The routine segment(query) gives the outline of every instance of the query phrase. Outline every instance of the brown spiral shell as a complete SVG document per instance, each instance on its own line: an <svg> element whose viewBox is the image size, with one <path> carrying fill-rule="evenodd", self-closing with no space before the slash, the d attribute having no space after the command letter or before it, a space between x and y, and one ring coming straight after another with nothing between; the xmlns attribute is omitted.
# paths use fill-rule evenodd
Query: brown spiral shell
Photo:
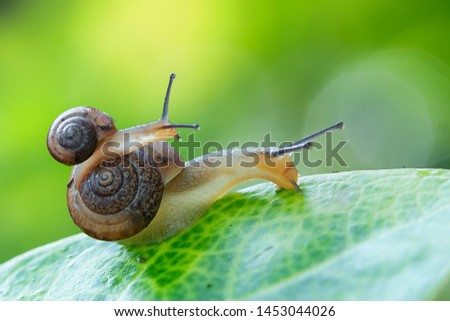
<svg viewBox="0 0 450 321"><path fill-rule="evenodd" d="M110 135L116 131L112 118L106 114L94 108L86 107L74 107L61 114L52 124L47 137L47 146L50 153L57 161L67 165L73 165L81 163L90 157L93 153L99 141L106 136Z"/></svg>
<svg viewBox="0 0 450 321"><path fill-rule="evenodd" d="M76 225L91 237L102 240L119 240L131 237L147 227L157 213L163 194L164 186L161 174L152 157L145 148L141 148L119 159L105 162L92 170L77 190L75 184L69 183L67 191L69 211ZM73 171L72 176L76 175L76 166Z"/></svg>

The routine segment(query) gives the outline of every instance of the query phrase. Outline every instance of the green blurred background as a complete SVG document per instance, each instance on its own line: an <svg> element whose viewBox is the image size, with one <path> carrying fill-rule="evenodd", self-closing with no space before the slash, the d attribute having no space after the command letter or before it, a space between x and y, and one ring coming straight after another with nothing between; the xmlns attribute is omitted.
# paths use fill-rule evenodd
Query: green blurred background
<svg viewBox="0 0 450 321"><path fill-rule="evenodd" d="M202 124L202 129L194 136L201 142L215 140L224 144L234 140L260 140L268 131L276 141L292 140L341 120L346 123L346 130L335 134L334 138L350 140L341 152L349 167L298 168L304 174L349 170L406 167L435 167L450 168L449 142L450 138L449 1L444 1L341 0L313 1L39 1L0 0L0 120L2 153L0 160L0 263L31 248L80 232L71 220L66 207L65 187L71 169L54 161L48 153L45 142L48 129L55 117L68 108L79 105L95 106L111 115L120 129L159 118L169 73L176 72L177 76L171 101L171 121Z"/></svg>

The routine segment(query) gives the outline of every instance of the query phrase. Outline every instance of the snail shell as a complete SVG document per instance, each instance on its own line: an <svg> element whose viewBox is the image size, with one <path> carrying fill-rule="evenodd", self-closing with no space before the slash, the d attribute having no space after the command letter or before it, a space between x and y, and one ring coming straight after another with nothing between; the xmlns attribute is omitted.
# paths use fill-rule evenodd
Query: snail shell
<svg viewBox="0 0 450 321"><path fill-rule="evenodd" d="M76 107L66 111L57 118L53 123L49 131L47 138L47 143L48 149L52 156L58 161L67 165L73 165L81 163L90 157L96 148L99 141L105 137L113 134L116 130L112 118L106 114L94 108L84 107Z"/></svg>
<svg viewBox="0 0 450 321"><path fill-rule="evenodd" d="M97 239L106 240L118 240L131 237L147 227L157 213L163 195L164 187L161 172L146 149L141 148L119 159L105 162L93 169L77 190L71 178L67 191L68 207L73 220L85 233ZM76 174L76 166L72 173L73 178Z"/></svg>

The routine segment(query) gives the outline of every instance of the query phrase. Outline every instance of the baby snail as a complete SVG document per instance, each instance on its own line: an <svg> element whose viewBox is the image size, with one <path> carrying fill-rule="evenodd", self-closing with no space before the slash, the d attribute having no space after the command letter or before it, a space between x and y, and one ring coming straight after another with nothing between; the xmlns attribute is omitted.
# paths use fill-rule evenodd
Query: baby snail
<svg viewBox="0 0 450 321"><path fill-rule="evenodd" d="M299 174L289 154L310 146L312 140L329 131L343 128L342 121L286 146L282 147L243 149L231 149L202 156L186 162L180 156L165 140L178 137L177 128L200 128L195 124L174 124L168 120L168 106L171 88L175 75L171 74L167 90L161 119L150 123L117 131L111 117L95 108L85 107L75 107L61 114L52 124L47 137L47 144L50 154L58 161L67 165L74 165L67 187L67 199L70 215L77 226L88 235L99 240L125 240L130 243L148 243L161 242L193 224L212 204L237 184L250 179L259 178L270 180L281 188L301 190L297 184Z"/></svg>

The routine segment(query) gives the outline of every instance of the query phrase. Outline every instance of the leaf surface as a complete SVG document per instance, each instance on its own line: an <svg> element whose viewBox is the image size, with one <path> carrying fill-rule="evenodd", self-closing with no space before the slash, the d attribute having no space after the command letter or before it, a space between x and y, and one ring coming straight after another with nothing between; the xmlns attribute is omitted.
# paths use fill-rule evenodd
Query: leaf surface
<svg viewBox="0 0 450 321"><path fill-rule="evenodd" d="M350 172L302 177L299 182L304 193L300 195L292 191L276 191L273 184L266 183L232 193L215 203L201 219L190 228L159 245L127 246L119 243L98 241L81 234L41 247L17 257L0 266L0 299L5 300L421 300L450 299L450 171L422 169L389 170Z"/></svg>

